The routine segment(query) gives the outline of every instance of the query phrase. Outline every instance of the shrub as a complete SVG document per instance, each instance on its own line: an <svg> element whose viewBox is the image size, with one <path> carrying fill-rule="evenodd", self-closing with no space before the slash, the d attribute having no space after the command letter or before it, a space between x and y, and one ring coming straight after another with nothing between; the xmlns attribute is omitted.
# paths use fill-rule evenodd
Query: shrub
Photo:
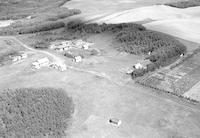
<svg viewBox="0 0 200 138"><path fill-rule="evenodd" d="M143 69L136 69L132 72L131 76L132 74L132 78L140 77L144 75L146 72L147 74L147 70Z"/></svg>
<svg viewBox="0 0 200 138"><path fill-rule="evenodd" d="M23 88L21 89L11 90L9 89L4 91L0 96L0 137L14 137L18 138L25 137L42 137L47 136L60 137L64 135L64 131L67 129L70 117L73 112L73 108L72 99L67 96L65 91L61 89L47 88L31 89L33 88Z"/></svg>

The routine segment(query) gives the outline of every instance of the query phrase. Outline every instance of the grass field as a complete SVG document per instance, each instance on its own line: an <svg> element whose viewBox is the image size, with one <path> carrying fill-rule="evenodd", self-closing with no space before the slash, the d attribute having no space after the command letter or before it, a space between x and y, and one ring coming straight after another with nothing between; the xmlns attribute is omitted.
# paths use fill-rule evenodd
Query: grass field
<svg viewBox="0 0 200 138"><path fill-rule="evenodd" d="M31 62L38 58L46 56L39 53L35 53L22 63L8 65L0 68L0 90L7 88L15 89L20 87L33 88L47 87L49 86L57 88L63 88L69 96L73 98L75 108L71 124L66 132L68 137L72 138L79 137L87 138L98 137L104 137L104 136L117 138L124 137L130 138L135 137L154 138L187 137L198 138L200 135L199 130L200 128L199 111L196 107L182 101L176 100L159 95L153 94L152 90L144 88L132 83L130 84L123 79L119 80L120 69L133 63L131 59L135 59L137 62L137 57L130 55L124 55L117 52L114 48L107 45L110 40L107 36L103 37L98 35L90 37L90 41L95 41L96 43L95 48L98 48L105 52L102 56L94 58L93 61L97 58L99 62L92 62L94 64L86 64L92 61L92 59L89 60L80 64L72 63L70 64L83 70L98 72L99 74L104 73L107 77L101 77L91 73L69 69L63 73L56 70L47 68L43 68L39 70L33 70L30 68ZM111 117L119 118L122 122L121 126L117 128L107 122ZM109 77L115 79L109 80Z"/></svg>
<svg viewBox="0 0 200 138"><path fill-rule="evenodd" d="M14 56L18 55L20 51L25 50L16 43L8 39L0 39L0 64L3 65L8 63L11 62L12 58L11 60L10 56Z"/></svg>

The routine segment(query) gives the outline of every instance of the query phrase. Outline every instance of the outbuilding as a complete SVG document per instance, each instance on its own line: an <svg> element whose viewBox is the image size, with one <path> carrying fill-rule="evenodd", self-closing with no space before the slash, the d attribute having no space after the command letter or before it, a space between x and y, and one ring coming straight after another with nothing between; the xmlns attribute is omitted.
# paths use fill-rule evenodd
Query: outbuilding
<svg viewBox="0 0 200 138"><path fill-rule="evenodd" d="M37 69L42 68L40 67L48 66L50 62L48 58L45 57L45 58L40 59L32 63L33 67Z"/></svg>
<svg viewBox="0 0 200 138"><path fill-rule="evenodd" d="M135 69L147 69L147 65L151 63L151 61L149 60L144 60L139 62L133 66Z"/></svg>
<svg viewBox="0 0 200 138"><path fill-rule="evenodd" d="M74 61L77 62L81 62L82 61L82 57L80 56L76 56L75 58L74 56Z"/></svg>

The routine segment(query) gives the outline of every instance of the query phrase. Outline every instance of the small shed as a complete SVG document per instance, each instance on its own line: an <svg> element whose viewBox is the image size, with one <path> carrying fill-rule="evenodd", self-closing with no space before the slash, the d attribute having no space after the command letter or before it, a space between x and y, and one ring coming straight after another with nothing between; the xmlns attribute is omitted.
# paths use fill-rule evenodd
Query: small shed
<svg viewBox="0 0 200 138"><path fill-rule="evenodd" d="M21 53L21 58L24 59L28 57L27 54L23 53L22 55Z"/></svg>
<svg viewBox="0 0 200 138"><path fill-rule="evenodd" d="M77 62L81 62L82 61L82 57L80 56L76 56L75 58L74 56L74 61Z"/></svg>
<svg viewBox="0 0 200 138"><path fill-rule="evenodd" d="M82 49L86 50L89 49L89 45L88 44L84 44L83 46L82 44Z"/></svg>
<svg viewBox="0 0 200 138"><path fill-rule="evenodd" d="M119 127L121 125L122 121L116 118L110 118L109 120L109 124L110 122L111 124L116 126Z"/></svg>
<svg viewBox="0 0 200 138"><path fill-rule="evenodd" d="M132 67L136 68L134 69L146 69L148 64L152 63L151 62L150 60L144 60L140 61Z"/></svg>
<svg viewBox="0 0 200 138"><path fill-rule="evenodd" d="M32 20L32 16L27 16L26 19L30 20L31 18Z"/></svg>
<svg viewBox="0 0 200 138"><path fill-rule="evenodd" d="M16 56L14 57L13 57L12 61L14 62L22 60L22 57L20 56Z"/></svg>

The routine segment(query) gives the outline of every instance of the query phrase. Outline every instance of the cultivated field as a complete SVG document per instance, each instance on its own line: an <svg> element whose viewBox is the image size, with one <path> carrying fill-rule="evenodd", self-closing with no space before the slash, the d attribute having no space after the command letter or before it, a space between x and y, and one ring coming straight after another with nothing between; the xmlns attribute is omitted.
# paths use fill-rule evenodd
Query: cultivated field
<svg viewBox="0 0 200 138"><path fill-rule="evenodd" d="M197 53L176 67L174 68L168 69L170 68L164 68L152 74L151 74L147 77L143 78L140 80L138 80L138 82L146 86L154 88L163 91L171 93L178 96L188 98L194 100L199 101L199 100L200 93L197 92L198 85L200 80L200 75L199 77L200 71L199 73L200 65L199 61L200 57L200 54L198 53Z"/></svg>
<svg viewBox="0 0 200 138"><path fill-rule="evenodd" d="M77 8L82 9L82 13L79 17L83 17L83 20L100 23L115 23L136 22L143 23L147 28L153 30L165 33L191 41L195 42L200 43L199 37L199 29L200 24L199 20L200 7L194 7L183 9L176 8L164 5L155 5L158 4L167 3L171 1L156 1L152 0L147 2L142 0L137 1L128 3L124 3L122 4L118 1L110 5L106 5L105 2L99 2L93 1L87 0L89 1L77 1L79 2L73 1L65 4L66 8L68 6L72 8ZM95 9L90 9L90 7L95 7Z"/></svg>

